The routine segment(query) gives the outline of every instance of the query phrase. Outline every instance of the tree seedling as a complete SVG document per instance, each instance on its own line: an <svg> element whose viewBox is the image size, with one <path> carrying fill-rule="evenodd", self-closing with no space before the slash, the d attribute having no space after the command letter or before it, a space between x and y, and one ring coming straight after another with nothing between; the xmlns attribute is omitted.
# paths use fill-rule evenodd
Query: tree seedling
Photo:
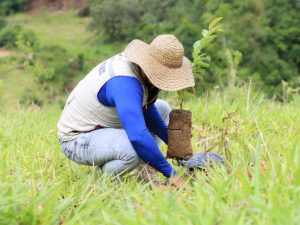
<svg viewBox="0 0 300 225"><path fill-rule="evenodd" d="M202 30L202 37L201 39L196 41L193 45L193 54L192 52L193 59L192 70L195 77L198 78L202 79L202 76L207 69L209 68L211 60L211 58L205 51L208 46L214 41L217 36L216 34L223 31L222 26L220 22L222 19L222 17L218 17L210 22L208 29L206 29ZM183 107L183 101L185 92L185 88L177 92L179 101L180 109L184 108ZM192 91L192 93L195 94L195 89L193 86Z"/></svg>

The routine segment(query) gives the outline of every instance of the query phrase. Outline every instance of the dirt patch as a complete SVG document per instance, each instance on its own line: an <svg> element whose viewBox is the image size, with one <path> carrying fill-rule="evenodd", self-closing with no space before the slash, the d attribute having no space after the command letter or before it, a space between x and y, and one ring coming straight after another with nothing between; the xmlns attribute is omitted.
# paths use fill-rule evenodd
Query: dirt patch
<svg viewBox="0 0 300 225"><path fill-rule="evenodd" d="M0 49L0 58L3 58L11 56L15 53L13 52L8 50L2 49Z"/></svg>
<svg viewBox="0 0 300 225"><path fill-rule="evenodd" d="M79 8L86 4L86 0L33 0L30 5L29 8L29 12L31 15L35 15L43 12L43 10L46 10L52 12L57 12L66 10L74 8Z"/></svg>
<svg viewBox="0 0 300 225"><path fill-rule="evenodd" d="M170 114L170 120L168 130L168 146L167 157L171 158L180 159L187 159L191 158L193 154L191 142L192 132L191 134L192 128L192 112L188 110L181 110L175 109L177 110L172 110Z"/></svg>

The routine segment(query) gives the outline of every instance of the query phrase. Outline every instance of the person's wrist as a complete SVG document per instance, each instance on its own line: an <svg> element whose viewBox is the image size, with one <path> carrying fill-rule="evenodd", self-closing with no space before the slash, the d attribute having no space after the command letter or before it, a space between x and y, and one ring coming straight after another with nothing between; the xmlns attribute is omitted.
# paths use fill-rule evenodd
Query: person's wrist
<svg viewBox="0 0 300 225"><path fill-rule="evenodd" d="M185 180L178 174L175 174L175 175L169 178L169 185L177 187L179 187L185 184Z"/></svg>
<svg viewBox="0 0 300 225"><path fill-rule="evenodd" d="M167 178L171 178L176 175L176 172L173 168L172 170L169 177Z"/></svg>

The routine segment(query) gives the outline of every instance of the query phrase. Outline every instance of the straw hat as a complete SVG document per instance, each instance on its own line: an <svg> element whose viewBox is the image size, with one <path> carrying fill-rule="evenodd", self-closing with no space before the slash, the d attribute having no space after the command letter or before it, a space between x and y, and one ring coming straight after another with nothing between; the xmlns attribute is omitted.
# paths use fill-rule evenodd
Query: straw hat
<svg viewBox="0 0 300 225"><path fill-rule="evenodd" d="M140 40L136 39L129 43L124 52L126 58L129 61L137 64L141 67L148 78L153 85L160 89L170 91L175 91L194 86L195 85L194 78L192 72L191 62L184 55L184 50L183 46L179 41L174 35L159 35L154 39L150 45Z"/></svg>

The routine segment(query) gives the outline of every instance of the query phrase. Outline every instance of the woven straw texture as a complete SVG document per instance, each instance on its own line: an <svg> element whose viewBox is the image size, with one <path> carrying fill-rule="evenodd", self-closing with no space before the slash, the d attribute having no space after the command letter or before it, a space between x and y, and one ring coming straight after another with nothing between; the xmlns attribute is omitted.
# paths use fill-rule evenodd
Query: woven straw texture
<svg viewBox="0 0 300 225"><path fill-rule="evenodd" d="M177 38L173 35L159 35L154 39L150 45L140 40L136 39L129 43L124 52L125 56L128 60L137 64L141 67L151 83L160 89L168 91L175 91L194 86L195 85L194 78L192 73L192 69L191 62L184 55L184 49L182 45Z"/></svg>

